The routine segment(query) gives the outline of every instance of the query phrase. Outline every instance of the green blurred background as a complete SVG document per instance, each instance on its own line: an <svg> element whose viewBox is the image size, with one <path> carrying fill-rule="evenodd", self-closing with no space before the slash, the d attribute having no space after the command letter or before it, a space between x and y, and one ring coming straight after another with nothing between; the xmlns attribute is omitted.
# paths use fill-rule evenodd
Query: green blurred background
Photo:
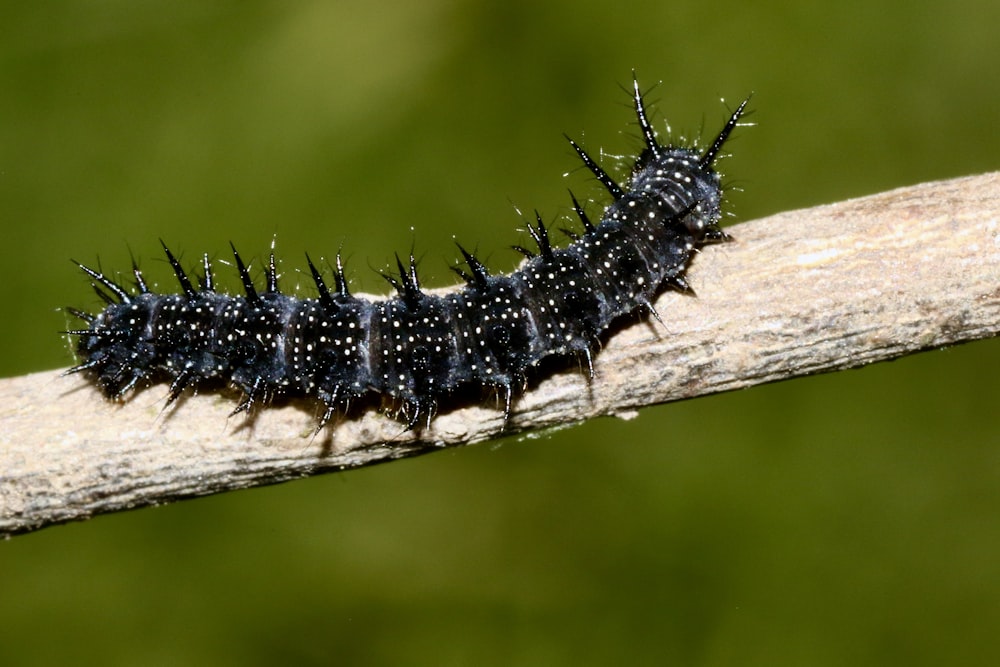
<svg viewBox="0 0 1000 667"><path fill-rule="evenodd" d="M276 235L288 285L302 280L302 252L331 257L342 245L357 286L384 292L373 271L415 241L428 284L448 285L453 237L483 250L496 270L512 268L521 210L539 209L548 220L567 212L566 187L592 197L600 194L579 170L562 131L613 154L629 155L638 144L624 92L634 67L645 87L655 83L656 122L690 138L718 129L730 107L752 90L755 127L739 130L724 164L737 220L1000 167L999 4L992 0L858 2L468 2L101 2L2 3L0 10L0 206L3 228L1 374L14 375L69 365L61 305L96 306L94 295L69 258L126 270L132 252L153 280L170 280L156 240L161 236L192 265L203 250L223 259L227 241L258 258ZM59 526L0 544L0 664L508 664L982 665L1000 659L1000 423L996 409L1000 343L987 341L859 370L644 410L634 421L601 420L529 440L508 440L363 470Z"/></svg>

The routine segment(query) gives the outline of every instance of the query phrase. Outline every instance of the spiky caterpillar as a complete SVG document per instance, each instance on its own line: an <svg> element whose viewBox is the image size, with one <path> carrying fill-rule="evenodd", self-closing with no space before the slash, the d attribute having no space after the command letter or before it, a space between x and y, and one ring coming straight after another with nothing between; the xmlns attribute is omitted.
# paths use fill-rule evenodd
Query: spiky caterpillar
<svg viewBox="0 0 1000 667"><path fill-rule="evenodd" d="M701 246L729 239L720 227L722 188L713 164L748 104L741 103L705 152L658 143L637 82L633 82L634 108L646 147L635 161L627 185L618 185L574 140L568 140L582 161L614 199L595 226L571 193L572 205L584 228L566 248L554 248L541 218L526 227L539 248L536 252L517 247L528 259L511 275L491 275L475 256L458 246L468 268L455 270L466 281L463 288L441 296L422 292L412 254L407 267L397 256L398 275L382 274L398 293L384 300L371 301L351 296L338 254L332 291L307 255L307 264L319 292L316 299L302 299L281 293L272 251L263 292L257 289L235 247L232 251L245 294L237 297L215 291L211 265L206 254L197 289L173 254L163 246L182 290L177 295L151 292L140 270L133 264L136 289L132 291L99 271L80 265L108 306L96 315L68 309L89 326L68 333L79 337L76 349L82 361L66 373L88 372L108 398L121 399L140 383L164 376L171 380L168 403L175 401L187 387L210 381L229 382L245 394L233 413L244 412L276 395L314 395L325 407L317 431L350 402L368 394L384 395L400 406L410 428L431 419L442 399L468 391L492 390L501 398L505 421L510 418L514 394L526 385L528 372L546 357L574 355L584 358L590 372L598 338L614 321L640 310L660 319L651 302L666 288L689 290L683 274Z"/></svg>

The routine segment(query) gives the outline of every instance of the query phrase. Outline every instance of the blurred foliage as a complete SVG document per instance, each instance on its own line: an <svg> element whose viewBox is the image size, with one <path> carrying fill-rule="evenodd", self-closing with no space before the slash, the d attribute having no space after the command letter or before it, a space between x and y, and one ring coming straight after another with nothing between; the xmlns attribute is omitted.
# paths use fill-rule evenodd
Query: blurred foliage
<svg viewBox="0 0 1000 667"><path fill-rule="evenodd" d="M752 90L755 127L739 130L724 166L737 220L930 180L994 170L1000 161L998 4L989 0L804 3L521 2L148 2L68 1L0 4L0 213L4 221L2 374L12 375L70 364L62 305L96 306L95 297L69 257L123 271L133 254L155 281L169 279L156 239L163 238L192 265L204 250L223 260L228 240L258 258L276 237L287 286L302 282L303 252L330 257L342 246L358 286L385 292L373 271L413 243L431 284L447 284L453 237L479 248L499 271L512 268L521 212L538 208L548 220L567 214L566 188L599 198L560 135L564 131L611 155L631 155L638 143L624 91L634 68L656 103L656 121L679 137L699 138L719 127L731 106ZM56 527L0 545L0 664L518 664L982 664L1000 659L1000 494L1000 428L995 411L1000 347L991 340L859 370L646 410L634 421L601 420L539 438L452 451L385 466Z"/></svg>

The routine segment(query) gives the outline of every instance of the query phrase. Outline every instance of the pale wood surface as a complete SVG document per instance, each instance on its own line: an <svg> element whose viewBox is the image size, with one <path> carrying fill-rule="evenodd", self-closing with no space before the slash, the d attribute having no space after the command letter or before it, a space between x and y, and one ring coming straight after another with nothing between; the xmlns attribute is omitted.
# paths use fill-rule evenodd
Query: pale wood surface
<svg viewBox="0 0 1000 667"><path fill-rule="evenodd" d="M566 425L600 415L631 416L638 407L816 373L854 367L923 350L997 335L1000 328L1000 172L915 186L837 204L781 214L728 228L737 241L705 249L688 274L699 298L665 293L656 304L667 325L639 322L612 335L596 359L596 379L590 384L573 368L543 381L518 400L508 432ZM318 406L308 400L262 411L252 422L227 416L235 404L233 397L212 393L190 396L164 411L165 385L140 392L123 405L107 403L87 381L53 371L0 380L0 535L21 533L68 520L387 461L440 448L482 441L498 435L502 416L493 406L469 407L439 415L428 430L407 433L398 421L370 412L312 436Z"/></svg>

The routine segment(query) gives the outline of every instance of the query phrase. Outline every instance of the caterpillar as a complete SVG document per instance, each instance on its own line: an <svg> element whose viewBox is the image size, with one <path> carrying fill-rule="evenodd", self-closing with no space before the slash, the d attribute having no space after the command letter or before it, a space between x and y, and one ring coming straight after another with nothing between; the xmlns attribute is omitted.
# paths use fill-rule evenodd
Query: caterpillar
<svg viewBox="0 0 1000 667"><path fill-rule="evenodd" d="M154 293L133 260L134 288L76 261L106 305L97 315L68 307L87 327L64 332L75 337L79 362L65 374L87 373L107 398L122 400L137 387L161 379L169 380L168 406L191 387L218 381L235 386L243 393L232 414L245 412L278 396L310 396L322 403L317 432L354 401L373 394L390 400L409 429L429 424L444 399L494 393L507 424L513 412L515 398L543 359L577 356L593 378L593 359L601 334L616 321L636 313L661 320L652 302L665 288L691 292L684 275L695 253L703 246L730 240L720 227L723 192L715 161L744 114L749 98L738 106L706 150L658 143L637 81L633 78L632 101L644 145L624 186L615 181L576 141L566 137L575 153L612 198L598 221L593 223L571 191L570 200L583 230L566 232L571 243L556 248L540 215L525 225L537 249L513 246L527 258L509 275L493 275L475 255L458 245L465 267L452 267L465 285L439 296L422 291L412 251L407 262L396 256L398 274L382 273L396 293L380 301L352 296L339 252L330 287L307 253L306 262L317 291L317 298L299 298L280 291L273 247L260 291L237 250L230 244L244 294L232 295L217 291L210 259L205 254L196 286L173 253L160 241L181 289L177 294Z"/></svg>

